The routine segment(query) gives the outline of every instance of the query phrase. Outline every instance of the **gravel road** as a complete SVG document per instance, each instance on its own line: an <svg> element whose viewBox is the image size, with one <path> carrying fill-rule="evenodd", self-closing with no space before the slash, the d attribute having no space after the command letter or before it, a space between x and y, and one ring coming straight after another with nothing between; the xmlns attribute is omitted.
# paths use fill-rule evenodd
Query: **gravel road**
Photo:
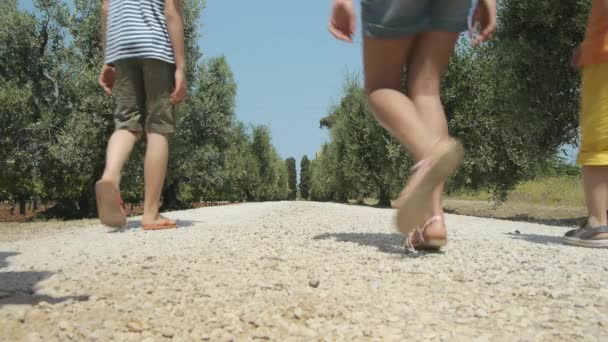
<svg viewBox="0 0 608 342"><path fill-rule="evenodd" d="M442 253L405 253L400 244L401 238L392 228L394 211L361 206L306 202L280 202L243 204L167 213L182 225L179 230L151 232L141 231L136 217L124 231L111 231L95 223L69 222L59 229L44 230L45 223L0 227L0 341L204 341L402 341L406 339L449 341L608 341L608 251L561 245L561 236L568 228L461 216L447 216L450 243Z"/></svg>

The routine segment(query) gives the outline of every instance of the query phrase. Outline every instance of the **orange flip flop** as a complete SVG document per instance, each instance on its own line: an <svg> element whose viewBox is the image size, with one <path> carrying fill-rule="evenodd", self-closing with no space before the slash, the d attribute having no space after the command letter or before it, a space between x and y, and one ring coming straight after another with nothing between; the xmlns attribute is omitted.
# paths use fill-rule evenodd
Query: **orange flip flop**
<svg viewBox="0 0 608 342"><path fill-rule="evenodd" d="M124 205L119 190L115 188L113 184L108 181L100 180L96 184L95 188L98 213L101 223L107 226L115 228L121 228L126 227L127 223Z"/></svg>
<svg viewBox="0 0 608 342"><path fill-rule="evenodd" d="M151 224L142 224L143 230L156 230L173 229L178 228L177 223L173 220L168 219L164 217L161 223Z"/></svg>

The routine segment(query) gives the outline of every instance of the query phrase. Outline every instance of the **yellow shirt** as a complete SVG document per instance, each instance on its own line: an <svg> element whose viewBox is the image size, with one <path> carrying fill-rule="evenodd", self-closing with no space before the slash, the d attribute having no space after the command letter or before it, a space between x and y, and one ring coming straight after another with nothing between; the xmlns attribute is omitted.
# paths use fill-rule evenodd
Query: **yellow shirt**
<svg viewBox="0 0 608 342"><path fill-rule="evenodd" d="M606 4L606 0L593 0L591 16L589 18L585 38L581 46L581 56L580 65L583 66L593 64L601 64L608 63L608 7Z"/></svg>

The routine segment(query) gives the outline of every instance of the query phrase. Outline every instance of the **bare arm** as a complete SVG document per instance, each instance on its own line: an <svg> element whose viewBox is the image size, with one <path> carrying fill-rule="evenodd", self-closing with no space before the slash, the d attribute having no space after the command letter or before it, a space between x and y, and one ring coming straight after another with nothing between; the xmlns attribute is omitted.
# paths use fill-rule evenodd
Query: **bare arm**
<svg viewBox="0 0 608 342"><path fill-rule="evenodd" d="M334 0L333 2L329 24L329 31L337 39L347 42L352 43L352 38L356 29L356 18L353 0Z"/></svg>
<svg viewBox="0 0 608 342"><path fill-rule="evenodd" d="M184 36L184 32L182 12L182 5L181 0L165 0L165 15L167 22L167 27L169 34L174 54L176 65L176 69L181 70L185 70L185 59Z"/></svg>
<svg viewBox="0 0 608 342"><path fill-rule="evenodd" d="M98 79L98 82L102 87L107 94L110 95L112 94L112 90L115 78L115 69L111 66L104 63L102 69L101 73ZM101 12L102 46L104 56L106 51L107 41L107 20L109 9L109 0L103 0L102 5Z"/></svg>
<svg viewBox="0 0 608 342"><path fill-rule="evenodd" d="M109 10L109 0L103 0L101 11L101 21L102 37L103 51L105 52L107 44L107 34L106 30L107 24L107 18Z"/></svg>

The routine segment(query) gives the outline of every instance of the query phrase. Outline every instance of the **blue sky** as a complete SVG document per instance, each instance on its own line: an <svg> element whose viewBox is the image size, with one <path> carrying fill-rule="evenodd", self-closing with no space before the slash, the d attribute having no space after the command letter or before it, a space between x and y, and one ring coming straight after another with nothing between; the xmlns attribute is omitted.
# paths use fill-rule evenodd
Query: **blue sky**
<svg viewBox="0 0 608 342"><path fill-rule="evenodd" d="M200 44L205 56L224 54L231 66L238 84L237 107L237 117L246 122L271 126L274 143L282 157L294 156L298 161L305 154L312 157L327 138L327 133L319 128L319 120L327 114L328 107L339 100L344 75L346 71L361 72L361 57L360 44L350 45L336 41L326 30L331 0L301 1L269 0L262 1L226 0L209 0L202 17L202 37Z"/></svg>
<svg viewBox="0 0 608 342"><path fill-rule="evenodd" d="M327 138L327 132L319 128L319 120L326 115L330 105L338 101L342 87L343 77L347 71L361 72L361 46L357 43L351 45L339 42L328 33L327 24L331 0L299 1L270 0L258 1L234 0L209 0L201 18L202 38L199 43L205 57L225 55L234 73L238 86L236 114L238 118L246 123L267 125L271 128L274 144L283 158L294 156L298 162L303 155L313 156ZM32 0L19 0L23 8L32 9Z"/></svg>

